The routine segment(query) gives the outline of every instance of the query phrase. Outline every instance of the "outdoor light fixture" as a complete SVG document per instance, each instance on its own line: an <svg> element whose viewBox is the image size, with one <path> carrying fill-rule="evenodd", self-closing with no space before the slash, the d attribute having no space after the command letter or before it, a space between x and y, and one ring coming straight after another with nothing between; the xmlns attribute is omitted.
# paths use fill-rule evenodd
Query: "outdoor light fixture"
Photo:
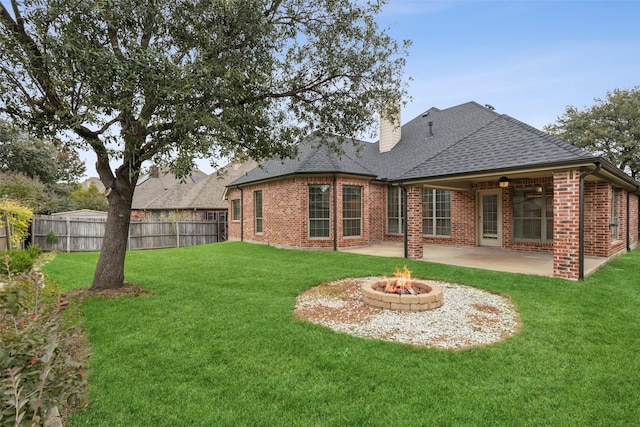
<svg viewBox="0 0 640 427"><path fill-rule="evenodd" d="M509 186L509 179L505 176L504 176L500 178L498 182L499 182L499 186L502 188L505 188Z"/></svg>

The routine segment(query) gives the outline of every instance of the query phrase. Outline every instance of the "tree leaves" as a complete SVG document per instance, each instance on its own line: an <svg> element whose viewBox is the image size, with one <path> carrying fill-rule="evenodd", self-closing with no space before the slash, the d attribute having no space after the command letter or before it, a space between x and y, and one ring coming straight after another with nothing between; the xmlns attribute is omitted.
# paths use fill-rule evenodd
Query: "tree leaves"
<svg viewBox="0 0 640 427"><path fill-rule="evenodd" d="M593 106L580 110L573 106L568 106L564 114L558 118L557 123L544 127L546 131L571 144L602 156L635 178L640 177L640 86L629 90L617 89L607 93L607 99L596 99Z"/></svg>

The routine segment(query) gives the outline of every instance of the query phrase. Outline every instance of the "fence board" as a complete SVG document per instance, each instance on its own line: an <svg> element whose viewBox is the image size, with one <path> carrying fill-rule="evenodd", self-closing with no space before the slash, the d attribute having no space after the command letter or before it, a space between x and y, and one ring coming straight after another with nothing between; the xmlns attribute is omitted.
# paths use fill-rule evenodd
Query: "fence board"
<svg viewBox="0 0 640 427"><path fill-rule="evenodd" d="M4 251L8 249L8 231L7 227L1 224L0 225L0 251Z"/></svg>
<svg viewBox="0 0 640 427"><path fill-rule="evenodd" d="M226 224L222 224L218 221L194 221L132 220L129 227L128 250L168 248L190 246L216 242L224 240L224 236L219 231L226 230ZM105 229L106 220L90 218L62 218L43 215L36 215L33 220L32 227L32 241L46 251L56 250L69 252L92 251L99 251L101 247ZM51 231L58 237L58 243L48 242L47 238Z"/></svg>

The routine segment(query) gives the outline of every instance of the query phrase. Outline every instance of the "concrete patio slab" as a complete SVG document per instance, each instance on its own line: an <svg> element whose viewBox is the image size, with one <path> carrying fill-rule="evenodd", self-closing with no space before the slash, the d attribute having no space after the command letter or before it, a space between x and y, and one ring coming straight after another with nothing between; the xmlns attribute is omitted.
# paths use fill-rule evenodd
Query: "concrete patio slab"
<svg viewBox="0 0 640 427"><path fill-rule="evenodd" d="M499 271L536 275L553 276L553 254L510 250L500 248L484 247L458 247L426 244L424 248L422 260L430 262ZM389 257L404 257L404 246L402 242L379 242L363 247L340 249L346 252ZM604 258L585 257L584 273L585 277L592 273L608 260Z"/></svg>

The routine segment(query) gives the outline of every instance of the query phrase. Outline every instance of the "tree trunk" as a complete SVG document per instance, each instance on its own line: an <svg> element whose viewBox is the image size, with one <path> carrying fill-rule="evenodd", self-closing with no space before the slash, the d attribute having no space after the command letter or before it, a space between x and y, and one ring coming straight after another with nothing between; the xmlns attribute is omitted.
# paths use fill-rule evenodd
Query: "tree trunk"
<svg viewBox="0 0 640 427"><path fill-rule="evenodd" d="M103 241L91 288L94 291L117 288L124 285L124 270L130 221L130 214L136 178L125 179L121 177L114 180L113 187L108 194L109 207Z"/></svg>

